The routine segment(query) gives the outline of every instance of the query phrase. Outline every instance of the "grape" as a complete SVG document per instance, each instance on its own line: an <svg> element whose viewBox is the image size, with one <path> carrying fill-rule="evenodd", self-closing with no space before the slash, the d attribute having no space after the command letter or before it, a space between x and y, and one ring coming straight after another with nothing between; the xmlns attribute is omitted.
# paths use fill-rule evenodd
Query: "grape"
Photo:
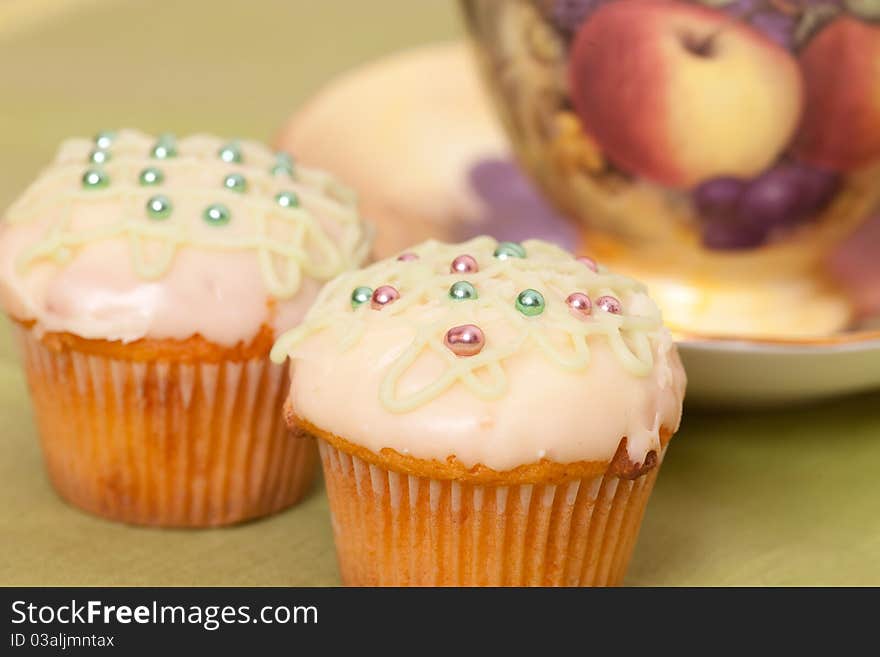
<svg viewBox="0 0 880 657"><path fill-rule="evenodd" d="M729 218L735 216L739 201L745 187L745 183L739 179L731 177L720 177L703 183L694 190L694 200L698 213L704 218Z"/></svg>
<svg viewBox="0 0 880 657"><path fill-rule="evenodd" d="M744 222L756 225L772 226L783 225L793 222L801 213L801 177L796 167L782 165L769 170L748 184L740 202L738 216Z"/></svg>
<svg viewBox="0 0 880 657"><path fill-rule="evenodd" d="M721 250L747 249L759 246L765 241L767 230L758 224L740 220L739 211L740 202L746 188L747 183L735 177L721 177L704 182L694 190L693 197L697 211L702 219L702 242L707 248Z"/></svg>
<svg viewBox="0 0 880 657"><path fill-rule="evenodd" d="M793 17L783 14L771 11L761 11L751 16L749 20L752 26L757 29L771 40L786 49L791 49L795 44L795 31L798 24Z"/></svg>
<svg viewBox="0 0 880 657"><path fill-rule="evenodd" d="M737 17L744 17L752 13L758 9L764 4L762 0L733 0L733 1L723 6L723 11L728 14Z"/></svg>
<svg viewBox="0 0 880 657"><path fill-rule="evenodd" d="M796 44L795 34L797 27L796 16L777 11L774 7L763 0L735 0L722 8L725 13L749 23L752 27L774 42L786 49L790 49ZM829 0L816 0L826 5ZM798 0L809 3L814 0Z"/></svg>
<svg viewBox="0 0 880 657"><path fill-rule="evenodd" d="M775 166L749 182L729 177L716 178L702 184L693 191L694 204L702 220L702 239L706 247L716 249L740 249L753 248L765 242L768 235L776 229L790 228L817 215L833 198L840 186L840 176L836 173L797 163L785 163Z"/></svg>
<svg viewBox="0 0 880 657"><path fill-rule="evenodd" d="M609 0L542 0L541 4L545 6L545 14L558 30L566 34L574 34L589 15Z"/></svg>
<svg viewBox="0 0 880 657"><path fill-rule="evenodd" d="M767 231L758 226L736 220L720 219L711 219L703 224L702 243L708 248L718 250L731 250L755 248L763 244L767 236Z"/></svg>
<svg viewBox="0 0 880 657"><path fill-rule="evenodd" d="M752 224L768 226L790 226L813 216L831 200L839 187L839 176L833 173L801 164L782 164L769 170L748 184L740 201L738 212L738 217L741 221Z"/></svg>

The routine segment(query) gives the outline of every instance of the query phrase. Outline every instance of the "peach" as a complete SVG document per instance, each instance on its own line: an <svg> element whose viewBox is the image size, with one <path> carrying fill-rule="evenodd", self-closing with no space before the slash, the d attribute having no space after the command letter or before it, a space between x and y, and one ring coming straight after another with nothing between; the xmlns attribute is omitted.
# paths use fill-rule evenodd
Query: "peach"
<svg viewBox="0 0 880 657"><path fill-rule="evenodd" d="M621 0L601 6L586 22L575 37L570 60L571 97L579 117L610 160L624 170L672 187L687 188L716 176L753 177L774 162L789 143L797 128L803 106L803 86L799 68L790 53L747 25L715 9L669 0Z"/></svg>
<svg viewBox="0 0 880 657"><path fill-rule="evenodd" d="M796 144L796 153L806 161L822 166L844 171L858 168L880 158L880 27L864 23L849 17L840 17L824 28L807 44L799 57L805 80L806 104L803 120Z"/></svg>

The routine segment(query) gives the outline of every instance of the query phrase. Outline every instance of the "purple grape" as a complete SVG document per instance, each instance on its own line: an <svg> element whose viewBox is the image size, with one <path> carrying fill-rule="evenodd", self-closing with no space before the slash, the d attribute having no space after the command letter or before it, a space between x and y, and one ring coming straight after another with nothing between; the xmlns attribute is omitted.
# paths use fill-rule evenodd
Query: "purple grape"
<svg viewBox="0 0 880 657"><path fill-rule="evenodd" d="M715 249L740 249L753 248L764 243L769 235L780 229L789 228L815 217L833 198L840 186L840 176L836 173L798 163L784 163L770 169L749 182L731 177L722 177L704 182L693 191L693 202L702 221L702 237L705 247Z"/></svg>
<svg viewBox="0 0 880 657"><path fill-rule="evenodd" d="M749 20L752 26L757 29L771 40L786 49L792 49L795 44L795 32L797 23L794 17L772 11L761 11L750 16Z"/></svg>
<svg viewBox="0 0 880 657"><path fill-rule="evenodd" d="M693 191L693 201L702 220L702 242L707 248L721 250L747 249L756 247L764 242L767 233L759 225L742 222L738 216L739 203L746 187L745 181L732 177L721 177L704 182Z"/></svg>
<svg viewBox="0 0 880 657"><path fill-rule="evenodd" d="M695 189L693 198L698 214L704 218L732 218L736 213L740 199L746 186L742 180L731 177L721 177L704 182Z"/></svg>
<svg viewBox="0 0 880 657"><path fill-rule="evenodd" d="M703 224L702 242L705 247L716 250L739 250L755 248L761 245L766 241L767 231L756 225L741 222L737 220L723 219L710 219Z"/></svg>
<svg viewBox="0 0 880 657"><path fill-rule="evenodd" d="M693 201L702 220L702 237L705 247L715 249L745 249L760 246L776 230L789 228L814 217L832 200L840 185L840 178L838 174L798 163L786 163L775 166L749 182L730 177L722 177L705 182L693 191Z"/></svg>
<svg viewBox="0 0 880 657"><path fill-rule="evenodd" d="M728 3L721 8L724 12L736 17L744 17L758 10L763 5L763 0L735 0L732 2Z"/></svg>
<svg viewBox="0 0 880 657"><path fill-rule="evenodd" d="M813 217L830 202L839 187L839 178L837 174L797 163L780 165L769 170L751 182L746 188L739 206L738 217L743 222L771 227L776 226L790 226Z"/></svg>
<svg viewBox="0 0 880 657"><path fill-rule="evenodd" d="M748 184L741 199L738 211L739 219L748 224L770 227L794 223L802 212L801 191L803 186L801 173L798 168L790 165L782 165L769 170Z"/></svg>
<svg viewBox="0 0 880 657"><path fill-rule="evenodd" d="M548 0L543 0L542 5L549 5L546 11L549 19L559 31L569 35L574 34L587 17L609 0Z"/></svg>
<svg viewBox="0 0 880 657"><path fill-rule="evenodd" d="M795 16L776 10L773 5L762 0L736 0L721 7L722 11L745 22L750 23L752 27L774 42L786 49L792 49L796 42L795 36L799 22ZM798 0L805 3L815 2L825 4L831 0Z"/></svg>

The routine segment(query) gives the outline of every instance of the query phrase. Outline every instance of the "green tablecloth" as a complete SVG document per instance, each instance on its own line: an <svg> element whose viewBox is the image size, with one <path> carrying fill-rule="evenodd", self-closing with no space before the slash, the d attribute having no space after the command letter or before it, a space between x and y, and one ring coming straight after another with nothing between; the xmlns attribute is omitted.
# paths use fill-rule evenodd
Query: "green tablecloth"
<svg viewBox="0 0 880 657"><path fill-rule="evenodd" d="M55 1L9 0L0 10L0 207L5 207L50 157L57 143L67 135L89 135L104 127L135 126L152 131L208 131L269 139L291 110L332 74L384 53L461 33L452 0L309 1L305 0L142 0L138 1L84 0ZM880 393L804 408L757 412L687 413L682 430L674 440L653 495L627 581L635 585L831 584L880 584L880 487L875 480L880 454ZM5 323L0 324L0 584L61 585L338 585L326 498L319 485L302 505L270 519L234 528L204 531L168 531L132 528L105 522L68 507L54 495L45 477L25 385Z"/></svg>

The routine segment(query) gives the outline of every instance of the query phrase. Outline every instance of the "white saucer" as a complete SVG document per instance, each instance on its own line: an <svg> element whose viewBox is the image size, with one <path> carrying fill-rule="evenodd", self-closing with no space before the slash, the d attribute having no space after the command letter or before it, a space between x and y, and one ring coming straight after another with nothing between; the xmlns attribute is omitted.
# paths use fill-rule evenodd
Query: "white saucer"
<svg viewBox="0 0 880 657"><path fill-rule="evenodd" d="M569 249L578 248L579 230L545 203L530 182L513 163L505 137L496 124L464 44L441 44L400 53L362 67L331 83L293 116L280 133L277 144L295 152L304 161L335 171L358 190L364 210L377 225L380 238L376 255L382 258L429 237L455 242L480 234L518 241L532 236L553 241ZM689 379L687 397L690 403L713 406L786 404L880 388L880 331L863 331L814 340L745 341L689 338L678 341ZM356 106L358 120L348 120Z"/></svg>
<svg viewBox="0 0 880 657"><path fill-rule="evenodd" d="M688 376L687 402L707 406L732 405L753 406L786 404L860 392L880 387L880 334L866 334L820 344L715 340L685 340L677 342Z"/></svg>

